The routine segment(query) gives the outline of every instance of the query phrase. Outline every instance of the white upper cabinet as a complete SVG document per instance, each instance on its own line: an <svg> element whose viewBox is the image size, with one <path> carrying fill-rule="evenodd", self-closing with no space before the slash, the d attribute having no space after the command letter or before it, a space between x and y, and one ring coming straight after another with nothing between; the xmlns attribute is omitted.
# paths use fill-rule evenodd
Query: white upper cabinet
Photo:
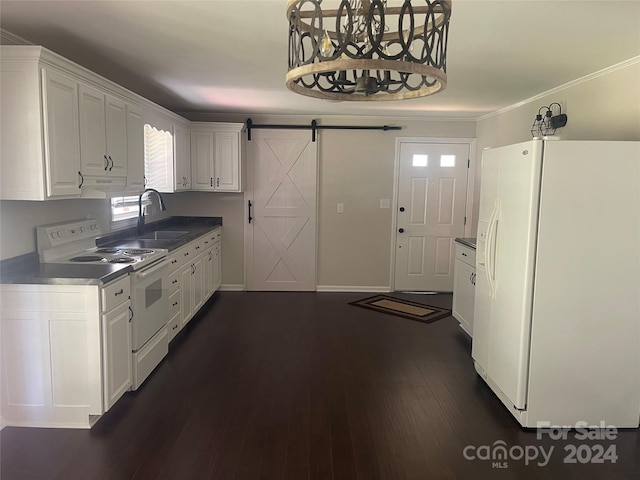
<svg viewBox="0 0 640 480"><path fill-rule="evenodd" d="M80 85L79 92L79 104L82 172L84 176L108 176L127 177L127 115L125 102L110 96L99 90L86 85Z"/></svg>
<svg viewBox="0 0 640 480"><path fill-rule="evenodd" d="M142 108L131 104L127 104L126 109L127 166L127 182L126 191L129 193L138 193L143 191L145 187L144 156L144 117Z"/></svg>
<svg viewBox="0 0 640 480"><path fill-rule="evenodd" d="M183 125L175 123L174 126L174 141L175 151L174 160L175 166L174 191L191 190L192 186L191 157L191 147L190 134L188 124Z"/></svg>
<svg viewBox="0 0 640 480"><path fill-rule="evenodd" d="M191 129L191 154L192 176L192 190L228 192L241 192L243 187L242 177L243 173L243 163L241 143L241 134L244 124L224 123L215 123L193 122Z"/></svg>
<svg viewBox="0 0 640 480"><path fill-rule="evenodd" d="M24 47L20 50L3 46L1 51L0 74L0 119L2 126L0 133L0 198L18 200L45 200L51 198L72 198L80 195L80 157L78 103L78 83L71 77L56 69L44 66L41 57L43 49L39 47Z"/></svg>
<svg viewBox="0 0 640 480"><path fill-rule="evenodd" d="M43 91L44 119L43 117L47 197L72 196L77 196L79 192L79 177L80 155L78 125L77 94L77 83L60 73L50 70L42 69L44 87Z"/></svg>

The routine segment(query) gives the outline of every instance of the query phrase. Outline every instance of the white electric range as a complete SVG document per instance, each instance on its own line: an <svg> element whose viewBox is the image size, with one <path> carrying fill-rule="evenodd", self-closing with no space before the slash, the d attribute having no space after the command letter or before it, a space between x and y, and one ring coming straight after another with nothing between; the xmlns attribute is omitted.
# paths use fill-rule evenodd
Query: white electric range
<svg viewBox="0 0 640 480"><path fill-rule="evenodd" d="M102 235L102 229L95 219L89 219L37 227L37 239L39 258L42 263L59 263L63 264L86 263L97 264L101 263L122 264L130 264L134 270L140 270L158 261L167 255L167 249L105 248L96 247L96 239Z"/></svg>
<svg viewBox="0 0 640 480"><path fill-rule="evenodd" d="M44 226L36 228L39 258L42 263L73 264L129 264L133 270L129 276L131 283L131 301L132 317L131 322L133 389L137 389L160 362L168 352L168 342L167 327L169 307L168 296L167 249L112 248L96 247L96 239L102 235L102 230L96 219L87 219Z"/></svg>

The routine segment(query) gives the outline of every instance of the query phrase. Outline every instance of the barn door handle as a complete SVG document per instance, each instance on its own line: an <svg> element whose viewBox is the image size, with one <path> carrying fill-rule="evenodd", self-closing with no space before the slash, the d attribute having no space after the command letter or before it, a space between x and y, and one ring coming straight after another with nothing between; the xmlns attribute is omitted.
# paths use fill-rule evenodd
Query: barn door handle
<svg viewBox="0 0 640 480"><path fill-rule="evenodd" d="M249 199L248 204L248 223L250 224L252 220L253 219L251 213L252 203Z"/></svg>

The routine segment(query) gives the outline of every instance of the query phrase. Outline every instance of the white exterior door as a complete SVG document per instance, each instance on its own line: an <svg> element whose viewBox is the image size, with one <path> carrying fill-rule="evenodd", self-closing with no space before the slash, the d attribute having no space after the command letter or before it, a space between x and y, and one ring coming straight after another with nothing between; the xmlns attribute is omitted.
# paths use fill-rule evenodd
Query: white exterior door
<svg viewBox="0 0 640 480"><path fill-rule="evenodd" d="M247 142L247 158L248 162L246 200L252 204L246 220L246 268L247 290L284 291L314 291L316 287L316 215L317 143L312 143L310 131L253 130L252 140Z"/></svg>
<svg viewBox="0 0 640 480"><path fill-rule="evenodd" d="M467 182L470 147L467 143L451 144L445 143L401 142L399 152L399 175L396 232L395 291L452 291L455 254L454 238L464 236Z"/></svg>

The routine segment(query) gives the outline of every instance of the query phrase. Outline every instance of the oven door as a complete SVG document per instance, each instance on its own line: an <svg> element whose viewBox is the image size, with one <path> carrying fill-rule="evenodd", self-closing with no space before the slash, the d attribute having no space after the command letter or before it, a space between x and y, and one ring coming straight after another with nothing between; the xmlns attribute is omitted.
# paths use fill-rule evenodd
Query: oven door
<svg viewBox="0 0 640 480"><path fill-rule="evenodd" d="M168 322L169 305L167 284L168 278L167 272L168 266L168 261L164 258L157 262L131 274L131 301L133 313L132 324L132 348L134 352L138 351L146 342Z"/></svg>

